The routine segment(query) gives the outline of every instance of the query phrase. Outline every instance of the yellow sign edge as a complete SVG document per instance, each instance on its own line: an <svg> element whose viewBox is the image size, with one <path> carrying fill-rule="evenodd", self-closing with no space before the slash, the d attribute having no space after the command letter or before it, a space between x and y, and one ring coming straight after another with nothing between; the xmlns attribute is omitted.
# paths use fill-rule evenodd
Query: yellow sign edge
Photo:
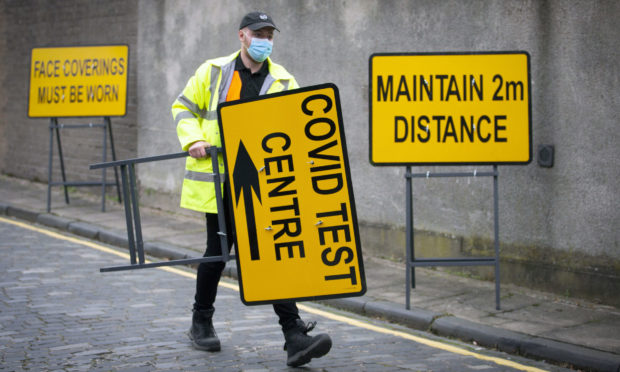
<svg viewBox="0 0 620 372"><path fill-rule="evenodd" d="M524 50L513 50L509 51L458 51L436 52L405 52L383 53L374 53L369 56L369 68L368 72L369 86L368 98L369 106L369 135L368 139L369 149L369 161L372 166L423 166L436 165L440 166L477 165L528 165L532 160L532 116L531 93L531 72L530 53ZM496 161L466 162L440 162L436 161L420 162L397 161L389 162L381 162L373 160L372 144L373 139L372 134L372 97L373 89L372 78L373 76L372 63L374 57L397 56L440 56L459 55L463 56L472 55L512 55L515 54L522 54L526 56L527 66L528 92L528 159L521 161Z"/></svg>

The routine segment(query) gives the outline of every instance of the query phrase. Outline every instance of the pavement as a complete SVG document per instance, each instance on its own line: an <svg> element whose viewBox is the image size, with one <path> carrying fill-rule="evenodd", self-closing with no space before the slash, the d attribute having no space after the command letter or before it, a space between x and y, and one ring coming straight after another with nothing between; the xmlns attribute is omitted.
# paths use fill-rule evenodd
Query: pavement
<svg viewBox="0 0 620 372"><path fill-rule="evenodd" d="M213 322L223 348L218 352L207 352L194 349L187 335L191 317L191 306L195 283L195 271L182 266L110 273L98 271L101 266L126 264L129 256L117 247L9 217L0 217L0 250L3 256L0 267L0 371L106 371L140 372L199 371L263 372L281 371L336 372L448 372L459 371L510 372L567 372L565 368L440 337L383 321L313 303L298 304L301 319L319 322L311 334L328 332L334 342L329 354L298 368L287 368L283 336L271 306L244 306L239 299L239 287L231 278L222 278Z"/></svg>
<svg viewBox="0 0 620 372"><path fill-rule="evenodd" d="M440 270L416 268L416 287L412 292L410 311L405 308L405 264L377 258L364 251L364 265L368 290L364 296L321 301L321 306L335 307L353 312L365 317L383 319L395 324L487 348L580 370L620 372L620 309L576 299L505 284L501 285L501 310L495 310L495 283L450 274ZM47 191L46 184L0 175L0 214L50 227L123 248L127 247L125 215L121 204L108 200L105 212L101 212L101 200L99 195L75 188L70 191L71 204L65 204L61 186L53 188L51 213L46 213ZM204 220L198 215L167 211L140 206L146 253L160 259L176 259L201 256L205 240ZM224 274L233 279L237 276L234 262L230 262ZM101 262L101 267L114 265Z"/></svg>

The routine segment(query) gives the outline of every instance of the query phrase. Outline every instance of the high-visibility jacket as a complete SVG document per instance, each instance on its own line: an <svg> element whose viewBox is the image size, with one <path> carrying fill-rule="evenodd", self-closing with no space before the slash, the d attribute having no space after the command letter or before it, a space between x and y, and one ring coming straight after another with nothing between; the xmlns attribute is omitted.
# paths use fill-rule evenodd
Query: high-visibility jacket
<svg viewBox="0 0 620 372"><path fill-rule="evenodd" d="M217 107L219 102L225 102L235 69L235 60L241 51L237 51L229 56L208 60L201 65L190 79L183 91L172 105L172 114L176 124L177 134L183 150L187 151L192 144L197 141L205 141L214 146L221 147L222 142L220 136L217 117ZM210 157L206 159L196 159L188 156L186 162L186 169L183 183L181 199L181 207L202 212L217 213L217 206L213 179L209 174L213 172L212 161ZM260 91L260 95L294 89L299 87L294 77L281 66L274 63L269 58L265 61L268 65L269 72ZM222 154L218 158L220 172L224 180L225 174Z"/></svg>

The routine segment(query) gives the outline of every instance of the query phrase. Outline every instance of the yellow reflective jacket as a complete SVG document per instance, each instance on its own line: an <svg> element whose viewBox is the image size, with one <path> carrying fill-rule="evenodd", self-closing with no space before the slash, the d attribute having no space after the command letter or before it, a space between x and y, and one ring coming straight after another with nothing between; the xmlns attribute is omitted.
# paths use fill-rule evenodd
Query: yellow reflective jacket
<svg viewBox="0 0 620 372"><path fill-rule="evenodd" d="M199 141L205 141L214 146L222 147L217 118L217 104L225 101L235 68L235 60L241 51L237 51L229 56L208 60L200 66L189 80L183 91L172 105L172 114L176 124L177 134L183 150L187 151L192 143ZM186 168L181 197L181 207L202 212L217 213L217 207L214 184L210 175L213 170L212 161L210 157L206 159L195 159L188 156L186 162ZM260 95L298 88L297 80L281 66L273 63L269 58L264 62L268 63L269 72L260 91ZM220 173L225 177L223 159L221 153L218 158Z"/></svg>

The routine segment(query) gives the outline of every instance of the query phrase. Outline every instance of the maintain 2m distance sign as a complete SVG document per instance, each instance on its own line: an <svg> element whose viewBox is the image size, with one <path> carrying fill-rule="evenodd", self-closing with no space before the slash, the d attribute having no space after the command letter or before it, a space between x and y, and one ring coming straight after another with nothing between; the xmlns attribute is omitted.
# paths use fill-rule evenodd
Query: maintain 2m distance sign
<svg viewBox="0 0 620 372"><path fill-rule="evenodd" d="M360 241L337 86L325 84L250 99L224 103L218 107L219 124L223 142L229 192L236 234L235 240L242 301L247 304L256 304L362 295L366 289Z"/></svg>
<svg viewBox="0 0 620 372"><path fill-rule="evenodd" d="M369 120L370 162L375 165L421 164L525 164L531 161L531 107L529 67L529 56L527 52L493 52L471 53L422 54L375 54L370 57L369 66L370 92L369 96L370 106Z"/></svg>

